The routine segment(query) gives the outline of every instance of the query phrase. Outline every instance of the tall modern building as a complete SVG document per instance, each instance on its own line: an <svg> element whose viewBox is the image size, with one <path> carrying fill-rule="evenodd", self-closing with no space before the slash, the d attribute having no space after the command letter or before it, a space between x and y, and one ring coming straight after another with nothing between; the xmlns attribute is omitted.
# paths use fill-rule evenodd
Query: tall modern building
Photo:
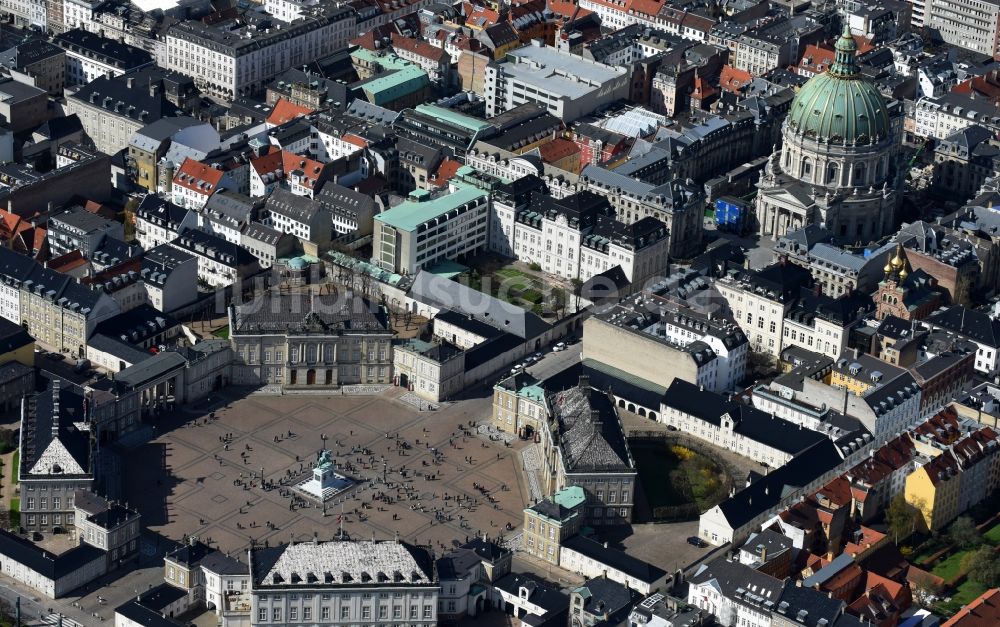
<svg viewBox="0 0 1000 627"><path fill-rule="evenodd" d="M758 184L757 214L761 233L777 238L788 232L812 224L821 224L840 240L868 242L892 231L902 178L896 167L900 137L899 120L893 116L878 89L862 75L855 59L857 48L848 28L837 42L834 63L829 70L810 79L796 95L783 127L783 145L781 151L772 155Z"/></svg>

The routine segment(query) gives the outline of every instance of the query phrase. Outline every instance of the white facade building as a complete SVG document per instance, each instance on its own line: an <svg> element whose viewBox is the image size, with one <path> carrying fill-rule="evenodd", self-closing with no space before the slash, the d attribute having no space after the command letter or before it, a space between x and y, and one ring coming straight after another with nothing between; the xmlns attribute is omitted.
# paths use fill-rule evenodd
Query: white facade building
<svg viewBox="0 0 1000 627"><path fill-rule="evenodd" d="M547 108L552 115L565 122L570 122L628 96L630 72L627 68L609 66L542 45L540 40L533 40L531 45L508 52L505 62L487 65L485 74L486 116L491 117L528 102L536 103Z"/></svg>
<svg viewBox="0 0 1000 627"><path fill-rule="evenodd" d="M583 191L563 198L545 197L535 194L531 203L522 207L511 206L510 202L493 202L490 246L494 251L512 256L527 263L538 263L544 272L572 279L584 281L615 266L620 266L626 277L635 284L642 284L647 279L666 271L669 240L665 224L651 217L629 224L619 222L614 209L606 198L589 191Z"/></svg>
<svg viewBox="0 0 1000 627"><path fill-rule="evenodd" d="M414 627L436 625L439 587L435 579L430 556L425 550L399 542L333 541L329 542L307 542L271 548L253 548L249 553L252 611L251 624L280 627L311 623L333 626L361 624L376 625L407 625Z"/></svg>
<svg viewBox="0 0 1000 627"><path fill-rule="evenodd" d="M354 9L347 7L323 8L319 15L298 19L291 23L257 28L237 25L228 30L223 26L209 26L197 21L184 21L170 28L166 35L167 53L164 67L193 77L205 93L230 101L240 96L263 88L271 79L290 68L303 66L316 59L327 56L346 45L358 33Z"/></svg>
<svg viewBox="0 0 1000 627"><path fill-rule="evenodd" d="M451 181L447 193L432 198L429 192L422 190L413 191L407 201L374 217L373 263L386 270L406 274L416 274L419 269L486 247L490 207L489 196L485 191L467 184Z"/></svg>

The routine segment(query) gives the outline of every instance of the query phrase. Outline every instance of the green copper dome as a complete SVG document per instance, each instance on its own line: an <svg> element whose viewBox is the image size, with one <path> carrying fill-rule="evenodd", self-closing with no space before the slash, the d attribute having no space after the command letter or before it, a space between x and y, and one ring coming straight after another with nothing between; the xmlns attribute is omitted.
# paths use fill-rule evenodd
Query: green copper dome
<svg viewBox="0 0 1000 627"><path fill-rule="evenodd" d="M889 135L890 125L888 112L883 98L876 88L861 75L855 60L857 46L850 34L849 28L845 27L844 33L836 44L835 60L829 70L812 78L800 89L793 102L787 120L790 130L809 138L836 144L866 144L877 143Z"/></svg>

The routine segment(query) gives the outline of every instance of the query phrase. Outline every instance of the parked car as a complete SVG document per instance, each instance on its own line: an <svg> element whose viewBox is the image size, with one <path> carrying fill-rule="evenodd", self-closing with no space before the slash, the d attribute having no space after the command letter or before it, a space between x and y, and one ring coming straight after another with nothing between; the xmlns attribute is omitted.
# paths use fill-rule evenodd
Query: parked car
<svg viewBox="0 0 1000 627"><path fill-rule="evenodd" d="M707 543L698 537L696 536L692 536L687 538L687 542L691 545L700 548L704 547Z"/></svg>
<svg viewBox="0 0 1000 627"><path fill-rule="evenodd" d="M74 372L78 373L82 373L86 371L91 368L91 363L89 359L78 359L74 368Z"/></svg>
<svg viewBox="0 0 1000 627"><path fill-rule="evenodd" d="M65 359L65 355L61 353L54 352L50 352L45 355L48 359L56 361L61 361Z"/></svg>
<svg viewBox="0 0 1000 627"><path fill-rule="evenodd" d="M562 351L566 349L566 344L563 342L559 342L553 347L553 351L556 352Z"/></svg>

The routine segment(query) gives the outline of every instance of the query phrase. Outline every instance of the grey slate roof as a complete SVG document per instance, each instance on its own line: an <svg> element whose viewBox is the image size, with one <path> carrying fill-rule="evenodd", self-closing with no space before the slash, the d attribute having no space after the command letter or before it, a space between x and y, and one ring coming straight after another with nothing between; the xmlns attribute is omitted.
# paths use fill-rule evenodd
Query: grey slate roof
<svg viewBox="0 0 1000 627"><path fill-rule="evenodd" d="M927 323L952 331L975 342L995 348L1000 348L1000 321L983 312L969 309L961 305L954 305L945 309L934 312L926 319Z"/></svg>
<svg viewBox="0 0 1000 627"><path fill-rule="evenodd" d="M292 294L266 294L251 301L234 307L232 317L234 335L244 334L249 335L259 334L320 332L325 334L359 332L388 332L386 315L382 309L357 296L345 298L342 294L334 292L324 295Z"/></svg>
<svg viewBox="0 0 1000 627"><path fill-rule="evenodd" d="M640 581L651 584L666 576L666 571L617 549L607 547L602 543L588 537L580 535L576 535L562 542L563 546L572 550L599 563L610 567Z"/></svg>
<svg viewBox="0 0 1000 627"><path fill-rule="evenodd" d="M70 574L85 565L105 555L104 551L86 543L80 544L69 550L57 555L49 552L35 545L31 542L0 528L0 553L24 565L45 577L53 580L57 580Z"/></svg>
<svg viewBox="0 0 1000 627"><path fill-rule="evenodd" d="M22 439L19 473L22 479L30 475L47 476L45 465L46 453L57 437L56 448L60 443L70 458L54 460L63 467L63 472L69 476L76 475L84 477L92 474L91 451L89 434L77 429L74 423L84 421L82 389L64 380L59 380L59 403L58 414L55 413L54 396L55 381L47 381L45 388L33 397L34 411L29 411L24 420L25 435ZM83 476L73 470L83 471Z"/></svg>
<svg viewBox="0 0 1000 627"><path fill-rule="evenodd" d="M294 194L289 190L279 187L273 190L266 202L265 207L268 212L274 213L304 224L311 224L317 213L323 209L319 202L308 197Z"/></svg>
<svg viewBox="0 0 1000 627"><path fill-rule="evenodd" d="M249 574L248 566L237 559L231 557L220 551L216 551L205 556L201 561L200 565L212 573L223 575L232 575Z"/></svg>
<svg viewBox="0 0 1000 627"><path fill-rule="evenodd" d="M783 581L735 561L729 561L724 557L720 557L710 562L699 565L693 576L688 579L693 585L708 585L718 590L720 594L737 603L767 610L776 607L783 588Z"/></svg>
<svg viewBox="0 0 1000 627"><path fill-rule="evenodd" d="M257 259L248 250L219 236L194 229L187 229L171 242L172 245L193 255L202 255L213 259L230 267L239 267L253 263Z"/></svg>
<svg viewBox="0 0 1000 627"><path fill-rule="evenodd" d="M595 578L587 581L581 586L573 591L584 598L583 610L588 613L597 616L609 615L612 620L624 618L621 614L630 611L633 605L640 600L641 596L638 592L613 580L605 578Z"/></svg>
<svg viewBox="0 0 1000 627"><path fill-rule="evenodd" d="M534 338L548 330L551 326L538 316L524 309L429 272L421 270L415 277L408 296L420 302L440 308L460 311L501 330L523 339Z"/></svg>
<svg viewBox="0 0 1000 627"><path fill-rule="evenodd" d="M548 401L558 425L560 446L564 465L567 472L635 472L635 465L614 406L610 399L602 393L587 387L578 386L568 390L551 394Z"/></svg>
<svg viewBox="0 0 1000 627"><path fill-rule="evenodd" d="M735 529L741 527L758 515L776 506L786 494L796 492L839 465L843 460L834 443L826 438L822 438L818 443L796 456L785 465L773 470L722 502L718 506L729 524Z"/></svg>
<svg viewBox="0 0 1000 627"><path fill-rule="evenodd" d="M569 597L559 590L557 586L535 575L528 573L509 573L493 583L495 587L515 596L519 596L519 589L523 587L528 590L528 601L541 607L549 614L557 615L567 609L569 604Z"/></svg>
<svg viewBox="0 0 1000 627"><path fill-rule="evenodd" d="M822 433L809 429L767 413L752 406L728 400L723 396L714 392L701 389L696 385L675 377L662 400L662 404L695 416L704 421L715 426L721 425L721 416L728 413L734 423L733 432L752 440L791 455L795 455L827 438Z"/></svg>
<svg viewBox="0 0 1000 627"><path fill-rule="evenodd" d="M806 627L816 627L833 626L838 617L844 614L845 603L839 599L831 598L825 593L806 586L804 582L800 588L794 581L787 580L775 611L791 620ZM820 623L824 618L826 622Z"/></svg>

